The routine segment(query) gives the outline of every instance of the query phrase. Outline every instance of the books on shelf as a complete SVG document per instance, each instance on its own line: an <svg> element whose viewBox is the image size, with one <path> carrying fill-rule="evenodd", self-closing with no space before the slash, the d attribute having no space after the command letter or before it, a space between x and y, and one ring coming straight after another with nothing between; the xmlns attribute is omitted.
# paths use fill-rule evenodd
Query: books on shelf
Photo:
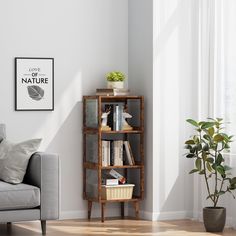
<svg viewBox="0 0 236 236"><path fill-rule="evenodd" d="M122 130L122 120L124 107L122 103L117 103L113 104L106 104L105 106L105 110L109 110L110 112L107 119L107 124L112 130L117 131Z"/></svg>
<svg viewBox="0 0 236 236"><path fill-rule="evenodd" d="M110 141L104 140L102 140L102 166L107 167L105 166L110 166Z"/></svg>
<svg viewBox="0 0 236 236"><path fill-rule="evenodd" d="M116 178L106 178L102 179L102 185L110 186L114 186L119 184L119 180Z"/></svg>
<svg viewBox="0 0 236 236"><path fill-rule="evenodd" d="M126 154L126 159L128 164L131 165L135 165L135 163L133 155L129 141L124 141L124 143Z"/></svg>
<svg viewBox="0 0 236 236"><path fill-rule="evenodd" d="M96 89L96 95L112 96L124 96L129 95L130 91L129 89L113 89L103 88L100 88Z"/></svg>
<svg viewBox="0 0 236 236"><path fill-rule="evenodd" d="M119 180L120 183L125 184L126 182L126 178L123 176L118 172L113 169L109 171L109 174L113 177Z"/></svg>
<svg viewBox="0 0 236 236"><path fill-rule="evenodd" d="M126 165L135 165L135 162L131 147L129 141L117 140L112 141L110 140L102 140L102 165L103 167L112 166L123 166L125 162ZM125 159L124 157L125 155Z"/></svg>
<svg viewBox="0 0 236 236"><path fill-rule="evenodd" d="M116 140L112 142L112 159L111 164L114 166L123 166L123 140Z"/></svg>
<svg viewBox="0 0 236 236"><path fill-rule="evenodd" d="M122 122L123 110L124 108L122 104L115 104L113 110L113 130L118 131L122 130Z"/></svg>

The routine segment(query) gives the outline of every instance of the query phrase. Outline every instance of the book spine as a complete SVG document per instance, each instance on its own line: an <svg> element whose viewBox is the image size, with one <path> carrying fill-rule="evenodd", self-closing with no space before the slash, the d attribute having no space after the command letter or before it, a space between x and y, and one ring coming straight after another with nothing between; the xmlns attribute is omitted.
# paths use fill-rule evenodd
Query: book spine
<svg viewBox="0 0 236 236"><path fill-rule="evenodd" d="M119 141L119 162L120 166L123 166L123 141L121 141L123 140Z"/></svg>
<svg viewBox="0 0 236 236"><path fill-rule="evenodd" d="M113 144L114 149L114 153L113 151L114 155L114 166L119 166L119 154L118 141L113 141L114 145Z"/></svg>
<svg viewBox="0 0 236 236"><path fill-rule="evenodd" d="M111 141L110 147L111 145L110 156L111 154L110 161L110 165L113 166L114 166L114 141Z"/></svg>
<svg viewBox="0 0 236 236"><path fill-rule="evenodd" d="M130 143L131 142L127 141L129 151L131 158L132 164L135 165L135 162L133 154Z"/></svg>
<svg viewBox="0 0 236 236"><path fill-rule="evenodd" d="M123 176L113 169L109 172L109 174L120 181L120 183L125 184L126 180L124 176L123 178Z"/></svg>
<svg viewBox="0 0 236 236"><path fill-rule="evenodd" d="M127 162L129 165L133 165L131 157L131 155L128 145L128 141L124 141L124 143L126 154Z"/></svg>
<svg viewBox="0 0 236 236"><path fill-rule="evenodd" d="M107 151L106 148L107 150L106 145L106 141L103 140L102 143L102 166L107 166Z"/></svg>
<svg viewBox="0 0 236 236"><path fill-rule="evenodd" d="M110 166L111 164L110 151L110 143L112 142L108 141L107 142L107 165Z"/></svg>
<svg viewBox="0 0 236 236"><path fill-rule="evenodd" d="M118 130L122 130L122 122L123 112L124 108L123 105L119 105L118 108L118 120L117 118L118 122L118 126L117 124L118 127Z"/></svg>
<svg viewBox="0 0 236 236"><path fill-rule="evenodd" d="M119 118L119 105L116 105L114 111L114 125L115 131L119 131L119 120L118 122Z"/></svg>

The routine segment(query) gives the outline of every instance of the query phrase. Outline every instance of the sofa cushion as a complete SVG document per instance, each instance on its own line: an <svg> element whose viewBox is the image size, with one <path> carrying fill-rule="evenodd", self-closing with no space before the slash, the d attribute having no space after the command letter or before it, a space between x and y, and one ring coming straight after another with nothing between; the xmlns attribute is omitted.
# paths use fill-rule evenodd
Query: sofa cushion
<svg viewBox="0 0 236 236"><path fill-rule="evenodd" d="M23 209L34 208L40 205L40 189L36 187L31 185L23 184L14 185L1 181L0 182L0 210L12 210Z"/></svg>
<svg viewBox="0 0 236 236"><path fill-rule="evenodd" d="M28 162L32 154L36 152L41 142L41 139L34 139L15 144L5 139L3 139L3 140L0 144L0 179L5 181L6 182L11 183L18 184L22 182L27 168Z"/></svg>
<svg viewBox="0 0 236 236"><path fill-rule="evenodd" d="M5 125L4 124L0 124L0 143L5 137L6 139L6 134Z"/></svg>

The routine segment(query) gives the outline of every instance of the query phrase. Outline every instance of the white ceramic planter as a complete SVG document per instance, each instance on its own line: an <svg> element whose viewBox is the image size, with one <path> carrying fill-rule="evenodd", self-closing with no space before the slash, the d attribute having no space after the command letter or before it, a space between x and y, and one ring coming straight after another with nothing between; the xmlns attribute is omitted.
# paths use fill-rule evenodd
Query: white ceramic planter
<svg viewBox="0 0 236 236"><path fill-rule="evenodd" d="M107 88L110 88L115 89L115 88L119 89L123 89L124 87L124 82L122 81L117 81L115 82L111 81L107 81Z"/></svg>

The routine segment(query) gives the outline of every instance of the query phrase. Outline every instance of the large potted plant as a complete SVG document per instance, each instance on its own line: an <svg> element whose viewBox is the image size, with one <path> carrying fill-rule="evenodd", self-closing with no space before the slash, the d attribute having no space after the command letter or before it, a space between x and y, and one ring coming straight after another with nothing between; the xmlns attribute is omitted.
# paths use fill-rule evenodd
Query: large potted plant
<svg viewBox="0 0 236 236"><path fill-rule="evenodd" d="M115 88L120 89L124 88L124 84L125 76L122 72L116 71L112 71L114 72L111 72L106 75L107 83L107 88Z"/></svg>
<svg viewBox="0 0 236 236"><path fill-rule="evenodd" d="M224 229L226 217L226 210L224 207L218 206L219 199L226 193L230 193L235 198L231 190L236 190L236 177L232 177L230 173L231 168L224 163L223 152L229 151L233 136L227 134L223 132L223 120L219 118L214 119L210 118L206 121L202 121L198 122L189 118L187 121L189 123L195 128L196 132L193 136L185 142L185 147L187 150L186 157L194 160L195 166L189 173L197 173L204 178L208 196L205 198L211 201L212 205L203 209L203 220L207 232L220 232Z"/></svg>

